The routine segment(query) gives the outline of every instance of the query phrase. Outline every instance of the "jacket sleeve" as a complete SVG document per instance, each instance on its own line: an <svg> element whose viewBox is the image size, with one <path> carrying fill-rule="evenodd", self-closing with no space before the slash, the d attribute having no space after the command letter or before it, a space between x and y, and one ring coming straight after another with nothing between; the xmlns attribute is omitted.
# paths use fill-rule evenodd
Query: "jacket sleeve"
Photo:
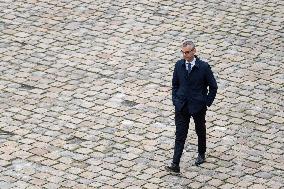
<svg viewBox="0 0 284 189"><path fill-rule="evenodd" d="M212 71L210 66L208 65L206 76L207 84L209 87L209 91L207 97L207 101L206 103L208 107L211 106L216 96L218 87Z"/></svg>
<svg viewBox="0 0 284 189"><path fill-rule="evenodd" d="M174 104L174 100L177 99L177 91L179 87L179 82L177 70L177 64L176 62L173 74L172 83L172 100Z"/></svg>

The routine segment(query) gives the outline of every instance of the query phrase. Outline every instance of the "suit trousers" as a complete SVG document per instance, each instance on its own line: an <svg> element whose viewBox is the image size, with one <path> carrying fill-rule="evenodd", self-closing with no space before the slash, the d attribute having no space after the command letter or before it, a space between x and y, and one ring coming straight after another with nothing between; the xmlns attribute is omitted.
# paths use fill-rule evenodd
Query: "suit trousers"
<svg viewBox="0 0 284 189"><path fill-rule="evenodd" d="M188 112L187 104L182 109L181 111L176 111L175 114L175 119L176 131L175 136L176 134L175 143L173 161L174 164L179 165L182 154L187 136L189 127L190 119L192 116L195 124L195 131L197 135L198 139L198 153L201 154L205 154L206 150L206 124L205 126L206 121L205 119L207 108L206 106L196 113L192 114Z"/></svg>

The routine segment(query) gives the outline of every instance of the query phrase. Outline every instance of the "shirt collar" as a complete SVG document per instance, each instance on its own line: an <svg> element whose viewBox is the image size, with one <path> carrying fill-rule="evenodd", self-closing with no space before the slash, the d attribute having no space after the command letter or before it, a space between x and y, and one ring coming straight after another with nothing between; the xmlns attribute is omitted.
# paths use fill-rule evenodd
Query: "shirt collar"
<svg viewBox="0 0 284 189"><path fill-rule="evenodd" d="M196 60L195 56L194 59L190 62L186 61L186 64L190 63L192 68L195 64Z"/></svg>
<svg viewBox="0 0 284 189"><path fill-rule="evenodd" d="M193 67L193 65L198 68L199 68L199 59L195 54L194 59L192 62L190 62ZM185 59L184 58L183 64L185 65L187 63ZM193 63L194 61L194 65Z"/></svg>

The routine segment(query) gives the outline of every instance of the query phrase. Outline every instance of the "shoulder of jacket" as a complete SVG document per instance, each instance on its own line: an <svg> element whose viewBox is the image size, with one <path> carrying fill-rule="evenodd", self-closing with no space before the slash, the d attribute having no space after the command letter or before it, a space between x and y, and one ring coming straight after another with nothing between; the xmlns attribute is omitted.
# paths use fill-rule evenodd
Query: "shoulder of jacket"
<svg viewBox="0 0 284 189"><path fill-rule="evenodd" d="M198 59L199 63L200 66L204 68L206 68L210 67L209 63L205 60Z"/></svg>
<svg viewBox="0 0 284 189"><path fill-rule="evenodd" d="M181 65L183 62L183 60L182 59L178 60L175 64L175 66Z"/></svg>

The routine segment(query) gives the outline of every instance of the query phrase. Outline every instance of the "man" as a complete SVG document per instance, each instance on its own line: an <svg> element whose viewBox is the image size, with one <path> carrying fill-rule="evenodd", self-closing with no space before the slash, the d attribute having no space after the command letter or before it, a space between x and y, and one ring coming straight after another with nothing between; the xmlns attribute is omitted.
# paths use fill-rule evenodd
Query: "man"
<svg viewBox="0 0 284 189"><path fill-rule="evenodd" d="M206 133L205 118L207 107L211 106L215 98L217 91L217 84L210 67L207 63L199 59L196 55L196 49L194 43L191 41L185 41L182 46L183 59L176 62L172 80L172 100L175 107L175 117L176 133L174 152L172 164L166 167L167 171L178 173L180 172L180 167L179 165L187 136L189 127L190 118L193 117L195 125L195 130L198 137L198 155L195 162L197 166L205 162L206 142Z"/></svg>

